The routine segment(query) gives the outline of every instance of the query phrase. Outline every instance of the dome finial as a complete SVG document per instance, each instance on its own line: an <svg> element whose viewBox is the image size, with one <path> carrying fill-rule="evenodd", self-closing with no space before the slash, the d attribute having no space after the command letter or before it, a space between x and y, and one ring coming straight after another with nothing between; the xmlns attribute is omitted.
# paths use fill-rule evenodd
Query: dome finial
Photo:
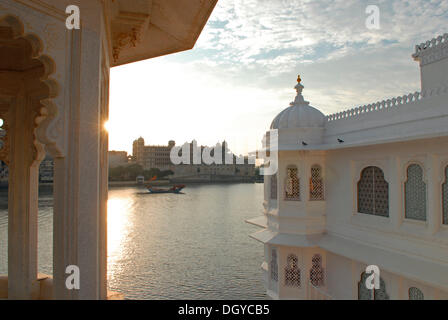
<svg viewBox="0 0 448 320"><path fill-rule="evenodd" d="M300 75L298 75L297 82L296 86L294 87L296 90L297 94L294 101L290 103L291 107L293 105L300 106L298 105L308 104L308 102L304 100L303 95L302 97L302 92L304 88L304 87L301 83L302 80Z"/></svg>
<svg viewBox="0 0 448 320"><path fill-rule="evenodd" d="M311 128L323 128L325 125L325 115L314 107L310 106L308 101L305 100L302 94L304 87L301 83L302 78L299 74L294 88L298 91L293 102L291 102L289 107L285 109L276 116L271 124L271 129L289 129L296 128L294 129ZM293 142L297 144L297 141Z"/></svg>

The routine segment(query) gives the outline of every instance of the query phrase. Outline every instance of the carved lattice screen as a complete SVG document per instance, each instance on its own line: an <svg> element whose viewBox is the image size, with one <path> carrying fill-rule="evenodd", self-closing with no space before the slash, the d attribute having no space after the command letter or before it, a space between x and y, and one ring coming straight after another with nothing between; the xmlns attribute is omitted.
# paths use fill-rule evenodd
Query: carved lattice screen
<svg viewBox="0 0 448 320"><path fill-rule="evenodd" d="M301 285L301 272L299 267L298 266L298 259L296 255L292 254L289 254L287 258L287 264L285 268L285 286L300 287Z"/></svg>
<svg viewBox="0 0 448 320"><path fill-rule="evenodd" d="M320 166L315 165L311 168L310 187L310 200L324 200L324 192L322 174L322 170Z"/></svg>
<svg viewBox="0 0 448 320"><path fill-rule="evenodd" d="M291 167L287 168L287 174L285 190L285 200L292 200L299 201L300 199L300 182L298 176L298 169L295 167Z"/></svg>
<svg viewBox="0 0 448 320"><path fill-rule="evenodd" d="M323 286L324 284L324 270L322 264L322 256L319 254L315 254L312 258L312 266L310 272L310 280L313 286L318 287Z"/></svg>
<svg viewBox="0 0 448 320"><path fill-rule="evenodd" d="M419 289L415 287L411 287L408 292L409 294L409 300L424 300L424 296L423 292Z"/></svg>
<svg viewBox="0 0 448 320"><path fill-rule="evenodd" d="M361 173L361 178L358 183L358 212L361 213L376 215L387 217L389 216L389 211L388 184L384 177L384 173L379 167L369 166L364 169Z"/></svg>
<svg viewBox="0 0 448 320"><path fill-rule="evenodd" d="M443 219L442 223L446 225L448 225L448 165L445 169L445 181L442 186L442 190L443 206Z"/></svg>
<svg viewBox="0 0 448 320"><path fill-rule="evenodd" d="M413 164L408 167L407 172L407 180L405 183L405 217L408 219L420 220L421 221L426 221L426 184L423 180L423 170L421 166L417 164Z"/></svg>

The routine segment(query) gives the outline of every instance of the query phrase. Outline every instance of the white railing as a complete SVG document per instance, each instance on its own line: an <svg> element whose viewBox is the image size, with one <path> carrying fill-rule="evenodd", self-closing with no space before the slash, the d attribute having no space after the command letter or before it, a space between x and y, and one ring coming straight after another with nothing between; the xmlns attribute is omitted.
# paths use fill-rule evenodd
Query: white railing
<svg viewBox="0 0 448 320"><path fill-rule="evenodd" d="M367 113L388 109L395 108L406 105L412 103L420 101L431 96L448 93L448 86L445 85L437 88L426 90L419 92L412 93L394 98L380 101L375 103L357 107L344 111L332 114L326 116L326 121L330 122L344 119L355 118L360 115Z"/></svg>
<svg viewBox="0 0 448 320"><path fill-rule="evenodd" d="M414 58L416 58L423 52L428 49L432 49L444 44L448 44L448 33L444 33L446 34L440 35L437 37L415 46L415 52L413 55Z"/></svg>
<svg viewBox="0 0 448 320"><path fill-rule="evenodd" d="M315 287L309 280L308 287L308 300L333 300L333 297L321 289L317 287Z"/></svg>

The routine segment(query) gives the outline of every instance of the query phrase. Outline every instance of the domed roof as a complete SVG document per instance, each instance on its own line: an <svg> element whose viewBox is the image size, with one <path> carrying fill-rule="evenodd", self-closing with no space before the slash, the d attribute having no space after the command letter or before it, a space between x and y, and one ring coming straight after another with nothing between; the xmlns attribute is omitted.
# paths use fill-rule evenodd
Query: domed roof
<svg viewBox="0 0 448 320"><path fill-rule="evenodd" d="M301 128L310 127L323 127L325 122L325 116L322 112L315 108L309 105L309 102L305 101L302 95L302 91L304 87L300 82L301 80L299 76L298 83L295 87L297 94L295 101L291 103L289 107L280 112L273 120L270 128L273 129Z"/></svg>

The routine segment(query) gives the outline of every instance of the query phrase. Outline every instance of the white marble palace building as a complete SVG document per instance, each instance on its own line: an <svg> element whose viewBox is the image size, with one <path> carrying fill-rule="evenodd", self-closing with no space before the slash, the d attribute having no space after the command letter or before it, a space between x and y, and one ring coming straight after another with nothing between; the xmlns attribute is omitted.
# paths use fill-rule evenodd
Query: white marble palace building
<svg viewBox="0 0 448 320"><path fill-rule="evenodd" d="M271 130L278 130L278 173L264 178L264 216L247 221L264 229L250 236L264 244L265 255L262 267L267 294L275 299L448 299L448 33L416 46L413 58L419 63L421 70L421 91L362 106L327 116L304 100L299 77L296 99L272 121ZM366 288L366 268L371 264L380 268L380 289L372 290Z"/></svg>

